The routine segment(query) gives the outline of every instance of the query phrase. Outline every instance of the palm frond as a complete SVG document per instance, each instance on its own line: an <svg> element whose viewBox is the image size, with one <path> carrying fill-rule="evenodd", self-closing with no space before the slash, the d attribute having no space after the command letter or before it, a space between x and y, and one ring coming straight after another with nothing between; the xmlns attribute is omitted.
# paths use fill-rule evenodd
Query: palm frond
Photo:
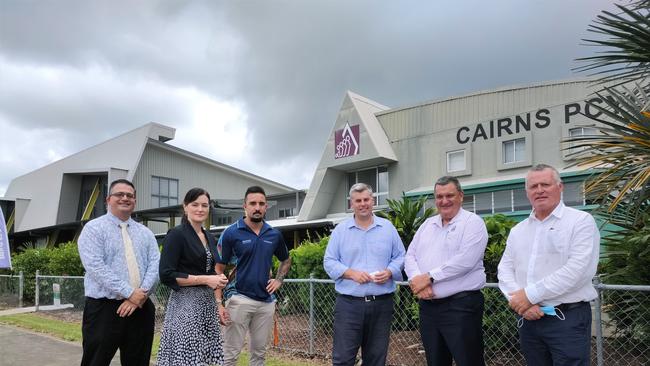
<svg viewBox="0 0 650 366"><path fill-rule="evenodd" d="M603 39L582 39L587 45L605 48L594 56L579 58L575 61L587 63L573 70L580 72L592 72L589 76L601 76L596 83L611 83L615 86L631 81L647 80L650 75L650 15L649 8L650 1L641 1L626 6L616 5L621 12L619 15L604 10L589 27L588 31L607 38Z"/></svg>
<svg viewBox="0 0 650 366"><path fill-rule="evenodd" d="M634 88L625 86L606 88L596 95L605 102L603 106L593 102L586 102L602 114L598 116L584 115L599 123L594 127L599 131L598 135L577 136L565 139L561 142L569 145L563 149L570 152L569 157L574 161L568 166L577 166L595 168L598 172L586 181L585 191L606 207L607 212L612 213L618 205L625 204L630 212L639 212L647 207L647 203L650 199L650 114L646 111L650 102L649 95L643 87L637 84Z"/></svg>

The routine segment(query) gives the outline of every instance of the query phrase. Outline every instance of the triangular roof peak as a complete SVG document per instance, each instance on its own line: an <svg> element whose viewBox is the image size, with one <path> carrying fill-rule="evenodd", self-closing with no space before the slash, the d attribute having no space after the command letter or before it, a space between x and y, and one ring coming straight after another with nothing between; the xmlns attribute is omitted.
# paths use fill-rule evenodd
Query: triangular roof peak
<svg viewBox="0 0 650 366"><path fill-rule="evenodd" d="M373 100L367 98L363 96L348 90L345 94L351 99L356 100L367 104L376 108L380 111L390 110L390 107L385 106Z"/></svg>
<svg viewBox="0 0 650 366"><path fill-rule="evenodd" d="M397 158L383 128L375 115L390 108L355 93L347 91L324 149L322 156L300 212L298 222L324 216L334 198L334 194L340 182L340 175L346 172L397 162Z"/></svg>

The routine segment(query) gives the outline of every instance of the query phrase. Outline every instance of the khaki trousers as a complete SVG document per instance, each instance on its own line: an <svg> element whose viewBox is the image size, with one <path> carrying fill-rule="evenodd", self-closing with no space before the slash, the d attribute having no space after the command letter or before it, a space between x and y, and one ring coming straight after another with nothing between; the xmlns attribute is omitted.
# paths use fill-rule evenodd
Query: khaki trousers
<svg viewBox="0 0 650 366"><path fill-rule="evenodd" d="M254 300L242 295L235 295L226 301L226 308L230 316L231 322L228 326L224 327L224 366L233 366L237 364L238 357L243 347L247 331L250 335L249 340L250 360L249 365L254 366L264 366L266 348L273 326L273 317L275 309L275 302L266 302Z"/></svg>

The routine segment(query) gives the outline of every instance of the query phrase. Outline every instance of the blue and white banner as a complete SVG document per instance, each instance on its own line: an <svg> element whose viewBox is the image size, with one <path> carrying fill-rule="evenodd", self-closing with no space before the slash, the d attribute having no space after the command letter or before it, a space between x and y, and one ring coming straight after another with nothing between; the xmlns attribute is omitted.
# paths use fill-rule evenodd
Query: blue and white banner
<svg viewBox="0 0 650 366"><path fill-rule="evenodd" d="M8 238L6 225L4 215L1 208L0 210L0 268L7 268L11 269L11 260L9 243Z"/></svg>

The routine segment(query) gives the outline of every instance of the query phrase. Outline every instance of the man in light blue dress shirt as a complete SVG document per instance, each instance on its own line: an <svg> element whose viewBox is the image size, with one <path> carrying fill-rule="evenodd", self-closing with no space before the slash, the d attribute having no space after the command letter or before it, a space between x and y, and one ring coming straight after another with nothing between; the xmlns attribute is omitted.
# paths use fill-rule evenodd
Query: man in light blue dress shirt
<svg viewBox="0 0 650 366"><path fill-rule="evenodd" d="M324 267L329 276L335 280L335 288L338 294L335 307L334 318L333 365L354 365L357 353L361 346L363 365L385 365L393 311L393 294L396 288L395 282L402 279L401 271L403 266L405 250L397 231L390 222L373 214L374 200L371 187L363 183L357 183L350 188L350 202L355 216L338 224L332 233L324 257Z"/></svg>
<svg viewBox="0 0 650 366"><path fill-rule="evenodd" d="M153 337L155 309L148 297L158 278L159 250L153 233L145 226L136 222L130 217L135 208L135 186L129 180L119 179L110 184L109 195L106 199L108 211L105 215L90 221L84 227L78 240L78 248L85 271L84 283L86 299L84 310L82 327L83 343L83 354L81 365L109 365L119 347L122 365L149 365ZM130 239L132 250L125 247L125 233ZM127 264L130 253L135 259L131 267ZM126 233L123 232L122 226L126 226ZM131 285L134 280L139 286Z"/></svg>

